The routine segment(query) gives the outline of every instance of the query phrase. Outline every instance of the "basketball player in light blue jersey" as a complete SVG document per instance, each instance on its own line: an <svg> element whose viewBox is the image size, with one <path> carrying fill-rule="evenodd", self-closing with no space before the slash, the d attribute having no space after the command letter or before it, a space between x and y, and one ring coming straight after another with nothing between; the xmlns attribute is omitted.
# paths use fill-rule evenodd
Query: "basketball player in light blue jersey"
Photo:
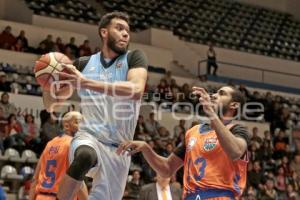
<svg viewBox="0 0 300 200"><path fill-rule="evenodd" d="M74 66L69 67L69 74L61 73L61 75L71 83L74 88L76 88L81 98L81 108L84 119L80 126L79 130L72 142L70 153L70 167L61 183L57 198L60 200L72 200L80 187L85 175L89 176L93 178L93 184L89 196L89 200L121 200L125 188L130 162L130 157L126 156L120 157L115 153L118 146L121 142L134 139L133 138L139 112L141 99L143 94L147 77L147 60L144 54L140 50L127 51L130 37L129 32L129 18L126 14L119 12L112 12L103 16L100 22L99 28L99 32L102 43L101 51L89 57L83 57L74 62ZM54 100L44 94L44 102L49 111ZM72 88L71 86L67 86L56 94L62 99L64 94Z"/></svg>

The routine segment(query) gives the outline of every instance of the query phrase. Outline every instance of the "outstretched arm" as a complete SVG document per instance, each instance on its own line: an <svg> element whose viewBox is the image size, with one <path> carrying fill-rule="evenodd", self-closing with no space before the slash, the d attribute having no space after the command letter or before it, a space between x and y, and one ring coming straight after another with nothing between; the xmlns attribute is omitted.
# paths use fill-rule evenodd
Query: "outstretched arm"
<svg viewBox="0 0 300 200"><path fill-rule="evenodd" d="M117 150L117 153L122 155L126 154L127 151L129 156L138 152L142 152L142 153L144 157L151 167L152 168L162 177L166 177L166 178L170 177L183 165L183 161L177 156L173 153L168 157L167 158L160 156L156 153L153 150L146 142L140 141L128 141L121 143Z"/></svg>

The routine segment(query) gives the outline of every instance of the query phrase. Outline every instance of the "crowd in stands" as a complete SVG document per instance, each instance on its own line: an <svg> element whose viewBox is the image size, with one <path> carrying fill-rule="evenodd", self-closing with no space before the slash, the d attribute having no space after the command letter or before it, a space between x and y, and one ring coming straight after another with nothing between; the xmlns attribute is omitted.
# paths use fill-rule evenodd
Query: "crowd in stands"
<svg viewBox="0 0 300 200"><path fill-rule="evenodd" d="M90 55L95 52L99 50L92 51L92 50L89 44L89 40L85 40L81 45L77 46L75 43L76 41L74 37L71 37L69 43L64 43L60 37L56 37L55 41L52 35L48 35L45 39L40 42L38 47L33 47L29 46L29 43L24 30L21 30L18 36L12 35L12 29L10 26L6 26L0 34L0 48L3 49L16 51L21 52L26 52L38 54L44 54L52 51L61 52L65 54L72 59L76 58L80 56L86 56Z"/></svg>
<svg viewBox="0 0 300 200"><path fill-rule="evenodd" d="M242 199L253 200L258 199L267 200L272 199L277 200L299 200L300 188L300 130L300 106L296 99L288 99L278 95L274 96L270 91L265 94L255 91L251 93L244 84L239 86L231 85L238 88L245 96L248 102L257 102L264 106L262 111L249 114L253 121L261 121L270 123L270 130L263 133L256 127L248 131L252 132L252 138L249 147L249 159L247 188ZM16 105L10 102L8 92L12 92L16 89L11 82L6 81L6 75L0 72L0 89L1 93L0 108L0 147L2 151L9 148L13 148L20 152L26 149L31 149L39 155L46 143L57 135L61 133L60 123L44 110L40 114L41 125L38 127L34 116L30 113L18 110ZM171 72L167 72L165 77L161 79L158 85L146 85L144 100L162 105L163 109L172 111L189 113L195 111L202 115L201 107L197 107L198 101L197 97L191 94L191 85L186 83L182 85L177 84L176 79L172 76ZM134 139L147 141L154 150L164 157L172 153L175 148L183 142L186 130L198 123L198 120L189 125L183 119L174 124L174 130L169 131L155 119L155 113L150 113L148 119L139 116ZM11 35L11 27L7 26L0 35L0 48L24 52L31 52L42 54L52 51L63 52L72 59L81 56L86 56L92 53L88 40L78 47L75 43L75 38L71 37L69 42L65 44L59 36L55 41L50 34L35 48L29 46L25 31L21 31L18 36ZM140 154L135 154L132 159L132 164L127 186L124 195L124 199L138 200L142 186L155 181L155 173ZM218 89L208 84L206 77L202 76L196 85L200 85L211 93ZM177 174L172 177L171 183L177 187L182 187L183 173L180 169ZM175 104L180 102L188 104ZM254 110L257 105L252 106ZM70 109L75 110L74 106ZM247 120L244 116L242 119Z"/></svg>

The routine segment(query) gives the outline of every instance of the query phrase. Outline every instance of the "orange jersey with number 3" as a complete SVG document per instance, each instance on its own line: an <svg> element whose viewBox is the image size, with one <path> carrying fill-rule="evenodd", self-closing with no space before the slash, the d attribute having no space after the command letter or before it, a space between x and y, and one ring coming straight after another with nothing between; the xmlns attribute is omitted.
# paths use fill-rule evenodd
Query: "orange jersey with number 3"
<svg viewBox="0 0 300 200"><path fill-rule="evenodd" d="M222 148L219 142L215 130L202 131L200 124L187 131L185 139L186 148L184 164L184 200L202 200L206 199L213 200L229 200L241 195L246 185L247 159L247 152L245 155L245 159L241 159L233 161L229 158ZM225 127L229 129L234 125L230 124Z"/></svg>
<svg viewBox="0 0 300 200"><path fill-rule="evenodd" d="M69 152L70 144L73 137L66 135L61 135L63 136L58 136L53 139L49 141L41 156L40 161L40 171L36 187L36 194L43 193L48 193L57 194L59 187L59 185L69 166L68 156Z"/></svg>

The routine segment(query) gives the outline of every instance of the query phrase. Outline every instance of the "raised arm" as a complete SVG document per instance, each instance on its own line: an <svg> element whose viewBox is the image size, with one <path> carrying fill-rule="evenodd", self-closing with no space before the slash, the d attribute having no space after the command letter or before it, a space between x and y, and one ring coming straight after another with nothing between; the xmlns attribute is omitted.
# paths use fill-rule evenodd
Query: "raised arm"
<svg viewBox="0 0 300 200"><path fill-rule="evenodd" d="M138 152L142 152L142 153L144 157L151 167L153 169L157 172L156 173L163 177L167 178L172 176L181 166L183 166L183 160L173 153L168 157L166 158L161 156L154 152L154 151L146 142L142 141L126 141L121 144L117 150L117 153L123 155L127 152L129 156Z"/></svg>

